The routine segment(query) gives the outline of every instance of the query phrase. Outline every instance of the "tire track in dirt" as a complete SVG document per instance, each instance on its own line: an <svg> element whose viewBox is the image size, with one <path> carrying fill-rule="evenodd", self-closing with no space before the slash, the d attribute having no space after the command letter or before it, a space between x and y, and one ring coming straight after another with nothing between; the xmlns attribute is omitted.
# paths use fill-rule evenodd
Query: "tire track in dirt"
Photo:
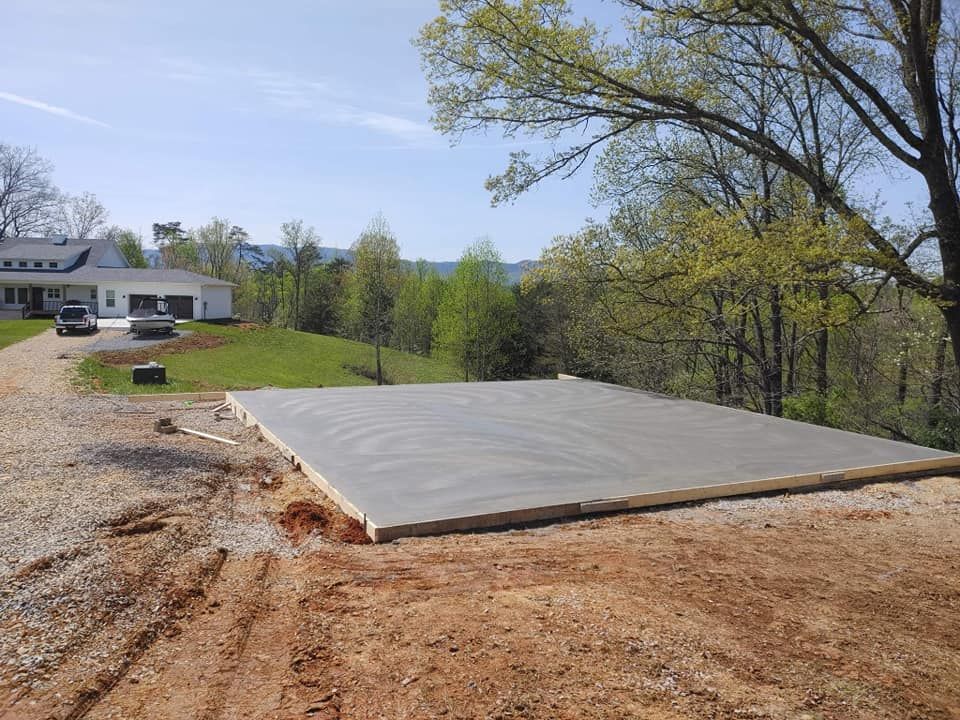
<svg viewBox="0 0 960 720"><path fill-rule="evenodd" d="M81 720L121 681L131 667L150 647L163 632L176 621L191 604L204 596L209 585L215 581L226 558L226 551L219 549L201 560L190 565L181 576L185 580L174 585L166 594L161 607L148 622L131 635L109 665L98 673L88 682L65 699L41 698L36 701L36 708L59 708L43 715L51 720Z"/></svg>
<svg viewBox="0 0 960 720"><path fill-rule="evenodd" d="M267 555L262 560L249 585L251 592L245 598L237 613L236 618L230 630L231 640L221 648L220 655L222 669L215 682L211 683L204 709L198 716L198 720L215 720L222 716L229 694L248 643L253 625L265 607L265 595L269 590L273 556Z"/></svg>

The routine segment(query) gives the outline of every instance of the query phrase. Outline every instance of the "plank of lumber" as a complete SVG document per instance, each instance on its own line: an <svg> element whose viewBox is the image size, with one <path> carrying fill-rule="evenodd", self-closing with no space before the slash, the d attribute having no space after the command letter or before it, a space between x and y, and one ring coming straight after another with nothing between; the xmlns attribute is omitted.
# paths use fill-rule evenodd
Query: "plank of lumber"
<svg viewBox="0 0 960 720"><path fill-rule="evenodd" d="M207 433L201 431L180 427L180 432L191 435L231 445L239 445L239 442Z"/></svg>
<svg viewBox="0 0 960 720"><path fill-rule="evenodd" d="M133 395L128 396L128 401L135 403L148 402L193 401L196 402L219 401L221 402L225 400L226 392L195 392L193 393L165 393Z"/></svg>

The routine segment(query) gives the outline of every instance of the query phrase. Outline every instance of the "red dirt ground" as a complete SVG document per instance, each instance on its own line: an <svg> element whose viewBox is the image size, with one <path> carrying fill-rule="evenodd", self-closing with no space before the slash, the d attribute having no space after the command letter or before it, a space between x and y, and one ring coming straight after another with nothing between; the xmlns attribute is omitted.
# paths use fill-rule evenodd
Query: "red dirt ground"
<svg viewBox="0 0 960 720"><path fill-rule="evenodd" d="M324 537L333 541L354 544L369 544L370 540L363 530L359 522L335 510L310 501L295 501L288 504L278 522L285 530L293 545L298 546L313 533L317 530Z"/></svg>
<svg viewBox="0 0 960 720"><path fill-rule="evenodd" d="M116 661L97 677L75 675L68 663L55 670L51 690L39 696L28 694L0 712L6 718L111 718L647 718L651 720L781 718L799 719L960 718L960 487L956 479L942 478L912 483L874 485L833 494L829 504L820 493L605 517L519 530L425 538L367 547L310 540L301 556L210 557L184 563L157 615L110 654ZM282 523L297 537L314 521L327 528L333 508L291 472L280 490L261 494L266 512L283 503ZM176 530L175 523L150 533L114 536L118 567L138 569L136 558L150 537ZM294 494L312 497L311 502L289 501Z"/></svg>
<svg viewBox="0 0 960 720"><path fill-rule="evenodd" d="M185 337L173 339L160 344L132 350L97 352L93 356L103 364L111 366L126 366L134 364L140 364L155 360L158 354L179 354L204 349L212 349L223 345L228 341L220 336L194 333Z"/></svg>

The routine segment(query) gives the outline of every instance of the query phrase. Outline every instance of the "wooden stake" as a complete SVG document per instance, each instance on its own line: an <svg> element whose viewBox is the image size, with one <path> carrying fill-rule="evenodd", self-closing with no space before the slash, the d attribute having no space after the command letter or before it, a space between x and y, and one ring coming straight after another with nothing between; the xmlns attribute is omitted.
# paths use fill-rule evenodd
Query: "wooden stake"
<svg viewBox="0 0 960 720"><path fill-rule="evenodd" d="M224 438L200 431L181 427L179 428L180 432L191 435L235 446L240 444L239 442Z"/></svg>

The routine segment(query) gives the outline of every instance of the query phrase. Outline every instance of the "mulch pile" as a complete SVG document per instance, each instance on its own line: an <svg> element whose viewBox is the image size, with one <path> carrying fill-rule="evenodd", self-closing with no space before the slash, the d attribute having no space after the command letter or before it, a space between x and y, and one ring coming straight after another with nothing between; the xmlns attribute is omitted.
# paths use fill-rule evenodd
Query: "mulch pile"
<svg viewBox="0 0 960 720"><path fill-rule="evenodd" d="M227 339L220 336L195 333L188 336L140 349L119 351L108 351L95 353L95 357L103 364L111 366L125 366L133 364L142 364L156 359L158 355L179 354L197 350L217 348L227 343Z"/></svg>

